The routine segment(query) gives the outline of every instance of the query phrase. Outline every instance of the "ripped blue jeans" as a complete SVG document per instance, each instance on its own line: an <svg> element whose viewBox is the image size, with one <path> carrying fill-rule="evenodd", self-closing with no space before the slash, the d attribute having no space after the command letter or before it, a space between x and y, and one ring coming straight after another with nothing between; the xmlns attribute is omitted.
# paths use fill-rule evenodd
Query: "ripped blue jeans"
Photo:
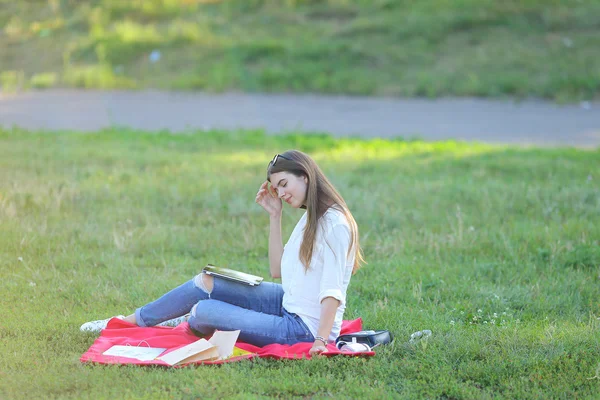
<svg viewBox="0 0 600 400"><path fill-rule="evenodd" d="M286 311L282 306L283 290L280 284L263 282L257 286L251 286L215 277L213 281L213 289L209 294L203 287L201 280L203 276L199 275L193 279L168 292L156 300L136 310L135 314L138 326L153 326L170 319L190 313L189 323L191 328L202 335L210 335L216 330L230 331L240 329L239 339L243 342L259 346L275 343L284 344L293 344L299 342L311 342L315 340L309 329L298 315Z"/></svg>

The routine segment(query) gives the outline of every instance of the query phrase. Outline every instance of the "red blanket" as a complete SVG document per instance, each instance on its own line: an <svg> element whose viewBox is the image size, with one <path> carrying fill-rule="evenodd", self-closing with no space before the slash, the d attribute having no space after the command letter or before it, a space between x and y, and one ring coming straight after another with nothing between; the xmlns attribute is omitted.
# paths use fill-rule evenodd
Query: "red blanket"
<svg viewBox="0 0 600 400"><path fill-rule="evenodd" d="M191 330L188 323L183 323L175 328L165 327L140 327L116 318L113 318L88 350L81 356L80 361L102 364L129 364L170 366L162 360L142 361L126 357L106 356L102 354L114 345L146 346L151 347L166 348L171 351L194 342L199 339ZM207 361L177 365L177 367L193 364L218 364L256 357L262 357L280 359L295 359L310 358L309 351L313 343L299 343L292 345L271 344L263 347L259 347L237 341L236 347L251 353L243 355L231 357L225 360L213 361ZM362 320L360 318L350 321L343 321L340 335L355 332L362 330ZM343 355L358 356L374 356L376 352L346 353L341 352L332 344L328 344L327 352L321 353L326 356Z"/></svg>

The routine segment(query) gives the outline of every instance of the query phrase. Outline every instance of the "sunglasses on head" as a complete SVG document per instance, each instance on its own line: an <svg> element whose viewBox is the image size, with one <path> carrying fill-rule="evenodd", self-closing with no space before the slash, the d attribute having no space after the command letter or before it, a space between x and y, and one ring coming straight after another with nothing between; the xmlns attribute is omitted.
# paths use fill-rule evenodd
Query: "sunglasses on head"
<svg viewBox="0 0 600 400"><path fill-rule="evenodd" d="M276 154L270 162L267 169L268 169L272 166L275 166L280 157L286 160L291 161L291 159L282 155L278 154Z"/></svg>

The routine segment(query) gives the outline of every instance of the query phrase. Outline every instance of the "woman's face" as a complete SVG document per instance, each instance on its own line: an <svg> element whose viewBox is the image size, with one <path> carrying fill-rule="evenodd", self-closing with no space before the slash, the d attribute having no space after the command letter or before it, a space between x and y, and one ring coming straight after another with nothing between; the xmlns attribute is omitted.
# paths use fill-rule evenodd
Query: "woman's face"
<svg viewBox="0 0 600 400"><path fill-rule="evenodd" d="M307 187L308 180L305 176L299 177L287 172L282 171L270 175L270 182L280 198L294 208L299 208L305 204L307 195Z"/></svg>

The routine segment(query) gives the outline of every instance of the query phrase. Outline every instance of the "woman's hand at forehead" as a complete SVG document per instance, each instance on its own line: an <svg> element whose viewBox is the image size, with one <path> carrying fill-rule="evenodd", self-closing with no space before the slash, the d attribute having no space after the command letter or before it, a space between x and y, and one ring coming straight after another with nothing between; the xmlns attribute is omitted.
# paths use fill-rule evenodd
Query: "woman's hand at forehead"
<svg viewBox="0 0 600 400"><path fill-rule="evenodd" d="M268 181L265 181L261 186L257 193L256 197L255 202L262 206L269 214L272 217L276 217L281 216L282 208L282 202L274 188L270 185Z"/></svg>

